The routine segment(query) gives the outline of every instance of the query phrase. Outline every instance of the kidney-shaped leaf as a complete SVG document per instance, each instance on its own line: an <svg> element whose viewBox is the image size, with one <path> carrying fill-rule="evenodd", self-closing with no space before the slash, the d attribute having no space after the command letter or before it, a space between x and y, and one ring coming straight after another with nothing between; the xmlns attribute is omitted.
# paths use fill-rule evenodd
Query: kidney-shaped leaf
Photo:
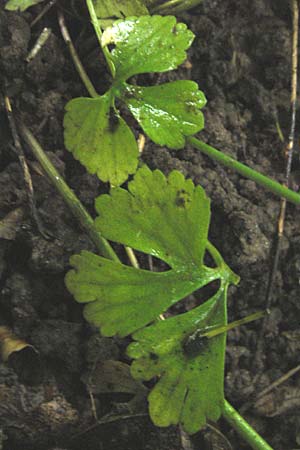
<svg viewBox="0 0 300 450"><path fill-rule="evenodd" d="M207 420L216 421L220 416L224 398L223 390L225 345L225 333L205 341L199 348L199 354L189 355L184 344L189 335L195 331L218 325L225 325L227 321L226 314L226 298L227 284L223 282L218 292L209 300L202 305L184 314L155 323L133 334L134 343L130 344L128 348L128 355L135 359L131 368L132 375L137 379L148 380L156 376L160 377L149 396L149 407L152 420L157 426L168 426L174 424L181 423L185 431L189 433L194 433L204 426Z"/></svg>
<svg viewBox="0 0 300 450"><path fill-rule="evenodd" d="M111 57L116 69L116 79L123 81L136 74L151 72L162 72L174 69L185 60L186 56L185 50L189 48L195 35L182 23L176 23L176 18L173 16L142 16L137 18L129 18L125 21L116 21L112 27L106 29L102 37L103 46L111 44L116 45L111 53Z"/></svg>
<svg viewBox="0 0 300 450"><path fill-rule="evenodd" d="M71 270L66 276L66 286L78 302L89 303L85 308L84 313L87 320L97 326L101 327L101 333L106 336L112 336L118 333L121 336L125 336L155 320L158 316L179 300L199 288L220 276L219 270L203 267L190 274L173 270L159 273L134 268L100 257L84 250L80 255L73 256L69 261L75 270Z"/></svg>
<svg viewBox="0 0 300 450"><path fill-rule="evenodd" d="M174 170L166 178L160 170L151 171L147 166L138 170L133 180L128 184L128 191L121 188L112 189L110 195L103 195L96 199L96 208L99 215L95 222L96 227L107 239L124 244L162 259L173 268L186 271L201 267L207 242L207 236L210 217L210 202L201 186L195 187L192 180L186 180L180 172Z"/></svg>
<svg viewBox="0 0 300 450"><path fill-rule="evenodd" d="M192 81L184 81L182 80L151 87L143 87L127 85L122 98L126 103L128 107L147 135L156 143L160 145L165 145L170 148L177 149L183 148L185 144L185 137L194 134L199 131L204 127L204 117L200 110L205 105L206 101L204 94L198 89L198 85Z"/></svg>
<svg viewBox="0 0 300 450"><path fill-rule="evenodd" d="M111 106L111 99L109 91L107 94L101 97L93 98L77 98L70 101L66 106L66 113L64 119L65 134L64 135L66 148L73 153L74 157L80 161L90 173L95 174L104 182L109 182L113 185L119 185L126 181L129 175L135 172L138 162L138 150L136 141L132 132L125 122L115 111Z"/></svg>

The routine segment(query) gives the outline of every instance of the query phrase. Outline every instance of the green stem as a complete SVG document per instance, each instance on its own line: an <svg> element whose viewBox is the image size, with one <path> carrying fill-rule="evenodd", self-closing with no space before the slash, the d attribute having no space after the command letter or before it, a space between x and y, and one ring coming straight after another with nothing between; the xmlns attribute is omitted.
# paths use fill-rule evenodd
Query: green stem
<svg viewBox="0 0 300 450"><path fill-rule="evenodd" d="M226 268L225 272L223 272L227 274L227 280L231 283L236 285L240 281L240 277L233 272L226 264L224 260L219 252L213 244L212 245L210 241L207 241L206 248L207 251L209 252L213 259L217 267L222 267Z"/></svg>
<svg viewBox="0 0 300 450"><path fill-rule="evenodd" d="M106 239L103 238L94 227L94 222L92 218L88 213L77 197L65 182L59 173L48 158L40 145L30 131L24 124L19 122L18 127L21 135L30 148L50 180L57 190L62 196L74 215L78 220L83 229L85 230L102 256L120 262L118 257Z"/></svg>
<svg viewBox="0 0 300 450"><path fill-rule="evenodd" d="M212 159L219 162L227 167L231 168L242 175L254 181L266 189L281 197L285 198L289 201L297 205L300 204L300 195L277 182L248 167L229 156L201 141L196 138L192 137L188 137L186 141L199 150L204 153Z"/></svg>
<svg viewBox="0 0 300 450"><path fill-rule="evenodd" d="M113 78L115 77L115 67L111 59L110 53L107 47L108 46L102 46L102 32L96 12L94 8L93 1L91 0L86 0L86 2L89 12L91 19L91 21L98 39L98 41L102 50L108 66L110 71Z"/></svg>
<svg viewBox="0 0 300 450"><path fill-rule="evenodd" d="M254 450L273 450L268 444L249 424L231 405L227 400L224 400L223 411L222 413L223 417L236 431L252 448Z"/></svg>
<svg viewBox="0 0 300 450"><path fill-rule="evenodd" d="M207 241L206 248L207 250L211 255L216 265L219 267L225 264L224 261L224 260L220 253L213 244L212 245L210 241Z"/></svg>
<svg viewBox="0 0 300 450"><path fill-rule="evenodd" d="M221 326L218 326L212 330L205 332L200 334L199 337L203 337L212 338L218 335L231 330L242 325L247 324L253 321L255 321L262 318L266 316L267 312L265 311L259 311L257 312L252 314L235 321L229 323L229 324Z"/></svg>

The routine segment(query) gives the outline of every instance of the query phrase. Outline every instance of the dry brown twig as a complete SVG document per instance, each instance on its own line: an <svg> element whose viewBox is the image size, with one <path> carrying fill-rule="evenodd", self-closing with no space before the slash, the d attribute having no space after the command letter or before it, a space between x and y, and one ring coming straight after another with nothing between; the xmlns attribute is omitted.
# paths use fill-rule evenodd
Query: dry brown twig
<svg viewBox="0 0 300 450"><path fill-rule="evenodd" d="M15 150L17 154L19 161L23 171L28 201L32 218L39 232L43 238L48 240L52 238L52 237L49 233L45 231L43 226L40 220L36 207L33 186L31 176L18 133L10 100L8 96L4 94L4 99L6 112L12 136Z"/></svg>
<svg viewBox="0 0 300 450"><path fill-rule="evenodd" d="M291 4L293 20L292 43L291 74L291 116L290 131L287 145L284 151L286 163L285 170L285 179L283 185L289 188L290 182L291 169L294 147L295 135L296 113L297 88L298 48L298 39L299 11L298 0L292 0ZM286 212L286 199L282 197L280 204L280 210L277 225L277 234L275 240L272 266L270 270L265 302L265 308L270 310L273 298L274 284L279 261L282 241L284 231ZM263 322L259 336L255 360L256 360L256 365L259 365L259 359L262 351L263 343L263 338L268 320L270 319L266 317Z"/></svg>

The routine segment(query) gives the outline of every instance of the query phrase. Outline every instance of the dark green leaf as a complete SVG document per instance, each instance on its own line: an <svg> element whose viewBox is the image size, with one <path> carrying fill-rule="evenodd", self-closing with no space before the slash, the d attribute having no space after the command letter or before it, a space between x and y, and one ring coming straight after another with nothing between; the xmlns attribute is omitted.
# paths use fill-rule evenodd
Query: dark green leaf
<svg viewBox="0 0 300 450"><path fill-rule="evenodd" d="M67 149L73 153L74 157L80 161L87 169L90 173L95 174L104 182L109 182L113 185L121 185L128 177L128 175L135 172L138 162L138 150L136 141L132 132L125 122L115 111L111 106L111 95L109 91L106 95L96 98L79 98L71 100L66 106L66 113L64 118L65 136L65 144Z"/></svg>
<svg viewBox="0 0 300 450"><path fill-rule="evenodd" d="M156 376L161 377L149 395L150 414L154 424L161 426L168 426L174 424L181 423L185 431L189 433L194 433L204 426L207 420L216 421L220 416L224 398L223 390L224 372L225 344L226 337L225 333L207 340L199 351L199 355L191 357L185 350L184 343L188 336L195 331L216 325L220 326L226 324L226 300L227 284L223 283L215 296L200 306L187 313L161 321L155 323L133 334L134 342L128 348L128 355L136 360L132 366L132 373L135 378L143 380L149 380Z"/></svg>
<svg viewBox="0 0 300 450"><path fill-rule="evenodd" d="M192 42L194 37L193 33L182 23L176 23L176 18L172 16L144 16L137 18L129 18L125 21L116 21L112 26L104 31L102 41L104 45L114 44L115 46L111 53L111 57L116 69L116 80L123 81L136 74L151 72L164 72L175 68L185 60L186 56L185 50L188 49Z"/></svg>
<svg viewBox="0 0 300 450"><path fill-rule="evenodd" d="M204 94L198 89L198 85L192 81L184 81L182 80L151 87L143 87L127 85L122 98L126 103L130 110L145 132L154 142L160 145L165 145L170 148L177 149L183 148L185 144L185 136L193 135L204 127L204 120L202 112L200 110L205 105L206 101Z"/></svg>

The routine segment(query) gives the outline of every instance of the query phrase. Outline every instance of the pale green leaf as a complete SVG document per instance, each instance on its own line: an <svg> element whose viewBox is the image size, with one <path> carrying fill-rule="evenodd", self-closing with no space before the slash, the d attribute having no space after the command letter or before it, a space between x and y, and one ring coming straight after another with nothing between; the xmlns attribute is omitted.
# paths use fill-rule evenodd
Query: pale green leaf
<svg viewBox="0 0 300 450"><path fill-rule="evenodd" d="M10 0L6 3L5 8L6 10L15 11L19 10L23 12L24 11L28 8L44 1L45 0Z"/></svg>
<svg viewBox="0 0 300 450"><path fill-rule="evenodd" d="M166 178L160 170L151 171L146 167L142 167L136 174L134 180L128 184L128 191L121 188L112 189L111 195L103 195L96 199L96 208L99 215L95 222L96 227L107 239L124 244L162 259L175 269L197 268L201 267L207 242L207 236L210 217L210 202L201 186L195 187L192 180L186 180L180 172L174 171Z"/></svg>
<svg viewBox="0 0 300 450"><path fill-rule="evenodd" d="M143 0L93 0L93 2L96 14L100 21L101 26L105 28L112 25L115 20L125 18L129 16L138 16L145 15L149 14L147 7L145 5Z"/></svg>
<svg viewBox="0 0 300 450"><path fill-rule="evenodd" d="M89 303L85 306L84 315L88 321L101 328L102 335L111 336L117 334L125 336L143 327L154 320L163 312L182 298L211 281L221 276L222 270L203 267L191 273L173 270L159 273L134 268L100 257L84 250L80 255L73 256L70 261L75 270L71 270L66 276L66 286L78 302Z"/></svg>
<svg viewBox="0 0 300 450"><path fill-rule="evenodd" d="M182 80L151 87L144 87L127 85L123 93L122 99L125 101L130 110L145 132L154 142L160 145L165 145L170 148L177 149L183 148L185 144L185 137L195 134L204 127L204 117L200 110L205 105L206 101L204 94L198 89L198 85L195 82Z"/></svg>
<svg viewBox="0 0 300 450"><path fill-rule="evenodd" d="M180 423L186 432L195 433L206 424L207 420L216 421L220 416L224 398L223 390L225 349L225 333L205 341L199 350L199 355L191 356L187 353L184 344L188 336L196 330L203 330L207 327L225 325L227 321L226 314L226 300L227 284L223 283L216 295L200 306L187 313L161 321L155 323L133 334L134 343L130 344L128 348L128 355L136 360L132 365L132 374L136 379L149 380L156 376L160 377L157 383L149 395L149 403L150 415L154 423L159 426L167 426Z"/></svg>
<svg viewBox="0 0 300 450"><path fill-rule="evenodd" d="M125 21L116 21L112 27L106 29L103 34L102 41L104 45L114 44L115 46L111 53L111 58L116 69L116 79L123 81L136 74L151 72L163 72L174 69L186 59L186 51L190 46L195 35L182 23L176 23L176 18L172 16L143 16L138 18L129 18Z"/></svg>
<svg viewBox="0 0 300 450"><path fill-rule="evenodd" d="M73 153L74 157L80 161L90 173L95 174L104 182L109 182L113 185L119 185L126 181L129 175L135 172L138 162L138 150L136 141L132 132L125 122L115 111L111 106L111 97L109 92L102 97L92 98L77 98L70 101L66 106L66 113L64 119L65 134L64 135L66 148Z"/></svg>
<svg viewBox="0 0 300 450"><path fill-rule="evenodd" d="M235 283L239 280L226 265L218 253L207 240L209 217L209 202L201 186L195 187L191 180L185 180L182 174L174 170L167 178L158 170L152 172L144 166L136 174L127 191L121 188L112 188L110 195L102 195L96 200L99 216L96 220L96 226L105 237L161 258L170 265L171 269L161 272L153 272L123 265L88 252L73 256L70 261L73 268L66 276L66 285L78 302L86 303L84 313L88 321L100 327L103 335L110 336L117 334L124 337L132 332L134 341L129 348L129 355L135 360L131 371L136 378L148 380L156 376L161 377L149 396L150 414L155 424L162 426L181 423L186 431L192 433L197 431L209 420L218 420L223 403L223 384L225 341L225 333L201 342L201 348L191 349L190 337L196 331L206 331L207 327L226 325L226 292L229 281ZM182 315L162 321L157 321L157 317L187 295L216 279L221 279L221 286L215 295L199 307ZM203 265L203 257L206 248L217 264L217 268L209 268Z"/></svg>

